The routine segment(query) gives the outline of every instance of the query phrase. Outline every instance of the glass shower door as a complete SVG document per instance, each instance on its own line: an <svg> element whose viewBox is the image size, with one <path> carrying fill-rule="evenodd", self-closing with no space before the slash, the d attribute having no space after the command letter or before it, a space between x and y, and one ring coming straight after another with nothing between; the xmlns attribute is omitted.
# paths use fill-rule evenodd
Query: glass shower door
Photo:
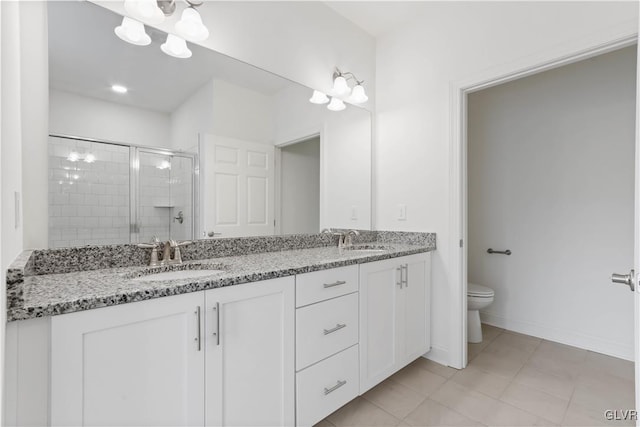
<svg viewBox="0 0 640 427"><path fill-rule="evenodd" d="M183 156L160 150L154 150L137 148L133 162L134 178L132 182L132 189L137 195L138 203L132 206L132 217L136 219L132 228L132 242L150 242L155 236L162 241L173 240L192 240L194 235L194 222L193 213L194 187L193 171L194 159L190 156Z"/></svg>

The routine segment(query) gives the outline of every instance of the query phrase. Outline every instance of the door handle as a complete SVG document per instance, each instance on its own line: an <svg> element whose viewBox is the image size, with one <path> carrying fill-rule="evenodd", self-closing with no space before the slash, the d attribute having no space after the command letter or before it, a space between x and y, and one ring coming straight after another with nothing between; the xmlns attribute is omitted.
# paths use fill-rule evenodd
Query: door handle
<svg viewBox="0 0 640 427"><path fill-rule="evenodd" d="M635 291L635 273L633 269L632 269L629 274L619 274L613 273L611 277L612 283L619 284L623 284L629 286L631 291Z"/></svg>

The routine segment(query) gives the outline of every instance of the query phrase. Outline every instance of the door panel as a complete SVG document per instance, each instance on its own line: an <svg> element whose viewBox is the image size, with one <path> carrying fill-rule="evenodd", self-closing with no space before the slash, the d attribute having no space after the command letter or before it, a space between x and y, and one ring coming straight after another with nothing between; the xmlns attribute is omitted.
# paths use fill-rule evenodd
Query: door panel
<svg viewBox="0 0 640 427"><path fill-rule="evenodd" d="M403 289L405 302L405 326L404 356L406 362L412 361L429 351L429 322L427 309L428 305L428 267L429 263L423 260L411 258L412 261L407 262L406 285Z"/></svg>

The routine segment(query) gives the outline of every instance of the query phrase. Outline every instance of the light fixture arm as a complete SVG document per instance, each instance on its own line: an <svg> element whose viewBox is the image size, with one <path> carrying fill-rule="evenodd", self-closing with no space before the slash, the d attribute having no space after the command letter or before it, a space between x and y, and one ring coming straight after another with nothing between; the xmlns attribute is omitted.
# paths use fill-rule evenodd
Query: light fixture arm
<svg viewBox="0 0 640 427"><path fill-rule="evenodd" d="M158 6L165 16L172 16L175 11L177 7L176 0L155 0ZM191 0L183 0L187 5L187 7L196 8L202 5L205 1Z"/></svg>
<svg viewBox="0 0 640 427"><path fill-rule="evenodd" d="M358 80L356 76L351 72L344 72L340 71L336 66L336 69L333 74L333 80L337 79L336 78L341 76L345 78L345 80L352 80L356 82L356 85L360 85L365 82L363 81L365 80Z"/></svg>

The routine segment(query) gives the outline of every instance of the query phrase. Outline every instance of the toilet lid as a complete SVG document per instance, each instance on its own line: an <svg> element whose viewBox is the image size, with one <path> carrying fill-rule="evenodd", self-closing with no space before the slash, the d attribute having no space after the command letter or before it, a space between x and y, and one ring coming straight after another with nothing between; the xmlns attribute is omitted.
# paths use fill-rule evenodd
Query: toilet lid
<svg viewBox="0 0 640 427"><path fill-rule="evenodd" d="M468 290L467 292L468 296L487 297L493 297L494 293L493 289L485 286L472 283L468 283Z"/></svg>

